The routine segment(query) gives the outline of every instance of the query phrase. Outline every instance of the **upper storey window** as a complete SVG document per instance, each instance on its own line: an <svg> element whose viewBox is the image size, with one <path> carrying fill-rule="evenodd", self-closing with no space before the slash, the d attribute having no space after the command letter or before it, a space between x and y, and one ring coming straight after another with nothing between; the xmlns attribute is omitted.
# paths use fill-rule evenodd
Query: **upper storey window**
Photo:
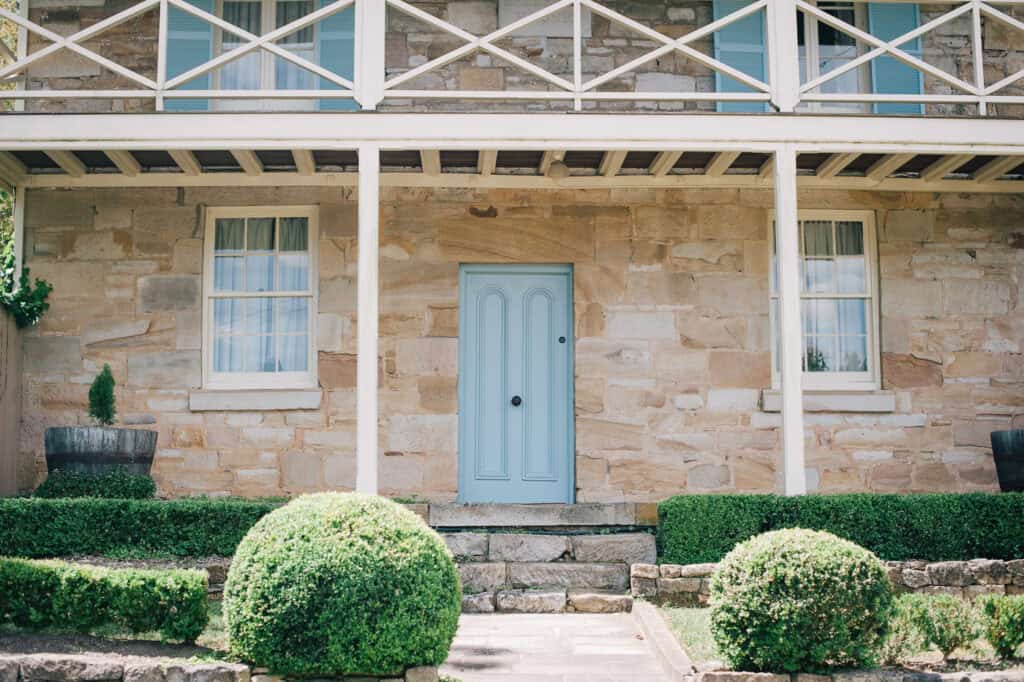
<svg viewBox="0 0 1024 682"><path fill-rule="evenodd" d="M808 12L800 12L797 21L801 82L806 84L845 66L868 50L849 33L822 21ZM821 84L816 90L822 94L921 94L922 88L920 72L889 55L872 59L868 66L850 69ZM872 3L807 0L823 12L847 24L884 40L892 40L916 28L920 22L918 4L912 3L876 2ZM724 63L754 78L765 81L768 67L763 13L756 13L734 22L714 34L715 57ZM892 114L921 114L921 105L890 102L867 105L854 102L831 101L803 105L814 111L844 111ZM751 4L753 0L714 0L714 19L718 20ZM721 92L751 92L747 86L727 76L716 74L716 89ZM718 104L719 111L765 112L767 106L760 103L732 102ZM915 57L921 54L920 39L901 43L900 48Z"/></svg>
<svg viewBox="0 0 1024 682"><path fill-rule="evenodd" d="M249 110L354 109L351 99L319 99L315 91L341 89L338 85L303 67L265 49L251 48L248 38L173 7L169 11L167 62L167 79L178 77L214 59L224 59L222 64L189 80L177 89L198 91L195 99L168 99L165 105L169 110ZM354 10L351 6L327 16L316 22L287 31L273 42L277 47L339 76L352 80L354 71ZM194 6L253 36L260 36L289 25L331 4L333 0L187 0ZM302 91L310 94L306 97L275 98L282 91ZM266 97L251 97L254 91L267 92ZM218 95L212 100L199 91ZM249 96L231 98L232 93Z"/></svg>

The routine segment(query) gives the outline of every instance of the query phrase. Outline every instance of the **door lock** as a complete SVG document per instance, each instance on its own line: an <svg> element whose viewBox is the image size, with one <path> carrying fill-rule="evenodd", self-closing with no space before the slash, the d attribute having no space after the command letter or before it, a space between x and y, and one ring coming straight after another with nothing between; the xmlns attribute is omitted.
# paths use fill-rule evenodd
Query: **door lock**
<svg viewBox="0 0 1024 682"><path fill-rule="evenodd" d="M520 406L522 403L522 399L520 396L516 395L517 396L513 396L511 400L511 404L516 407Z"/></svg>

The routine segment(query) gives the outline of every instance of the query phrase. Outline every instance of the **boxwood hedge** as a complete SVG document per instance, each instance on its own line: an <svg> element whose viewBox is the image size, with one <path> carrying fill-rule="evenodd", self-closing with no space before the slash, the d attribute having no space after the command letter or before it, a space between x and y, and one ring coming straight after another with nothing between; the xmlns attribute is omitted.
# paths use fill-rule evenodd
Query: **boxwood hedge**
<svg viewBox="0 0 1024 682"><path fill-rule="evenodd" d="M34 629L52 627L86 633L100 626L113 625L135 633L159 632L165 640L194 641L202 632L208 621L206 575L201 571L112 569L69 564L64 562L0 558L0 621Z"/></svg>
<svg viewBox="0 0 1024 682"><path fill-rule="evenodd" d="M55 499L28 498L0 498L0 555L34 558L47 558L83 555L122 556L168 555L173 556L231 556L246 533L260 518L280 505L281 501L271 500L209 499L203 498L166 501L156 500L77 498Z"/></svg>
<svg viewBox="0 0 1024 682"><path fill-rule="evenodd" d="M866 548L885 560L917 559L931 561L964 560L978 557L1007 560L1024 558L1024 494L1014 493L934 494L854 494L787 497L772 495L680 495L661 502L658 511L658 546L660 562L685 564L719 561L738 543L766 531L791 527L827 531Z"/></svg>
<svg viewBox="0 0 1024 682"><path fill-rule="evenodd" d="M125 499L150 499L155 497L156 489L155 483L150 476L130 473L122 467L107 472L96 474L62 470L58 469L48 474L47 478L33 492L33 497L48 498L70 498L87 497Z"/></svg>

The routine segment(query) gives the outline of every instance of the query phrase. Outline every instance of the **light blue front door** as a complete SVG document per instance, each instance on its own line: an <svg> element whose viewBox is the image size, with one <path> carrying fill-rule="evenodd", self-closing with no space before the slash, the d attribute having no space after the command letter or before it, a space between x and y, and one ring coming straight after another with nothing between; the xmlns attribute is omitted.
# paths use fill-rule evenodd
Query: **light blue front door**
<svg viewBox="0 0 1024 682"><path fill-rule="evenodd" d="M573 501L573 406L572 275L571 266L537 265L463 265L460 272L459 407L459 499L466 503L569 503Z"/></svg>

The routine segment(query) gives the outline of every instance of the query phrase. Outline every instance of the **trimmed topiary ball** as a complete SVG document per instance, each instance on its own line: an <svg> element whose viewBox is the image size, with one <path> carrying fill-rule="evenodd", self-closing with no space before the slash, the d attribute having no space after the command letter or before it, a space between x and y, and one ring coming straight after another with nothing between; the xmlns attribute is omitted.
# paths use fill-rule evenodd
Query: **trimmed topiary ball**
<svg viewBox="0 0 1024 682"><path fill-rule="evenodd" d="M461 602L459 575L450 553L439 536L409 510L383 498L347 493L325 493L299 497L262 518L240 542L225 584L224 611L231 651L245 660L283 674L314 675L398 675L409 667L439 665L445 661L458 624Z"/></svg>
<svg viewBox="0 0 1024 682"><path fill-rule="evenodd" d="M875 664L886 635L894 596L883 563L868 550L828 533L799 529L788 529L762 534L736 546L724 559L712 580L710 600L712 633L719 650L734 670L781 672L823 672L838 666L862 667Z"/></svg>

